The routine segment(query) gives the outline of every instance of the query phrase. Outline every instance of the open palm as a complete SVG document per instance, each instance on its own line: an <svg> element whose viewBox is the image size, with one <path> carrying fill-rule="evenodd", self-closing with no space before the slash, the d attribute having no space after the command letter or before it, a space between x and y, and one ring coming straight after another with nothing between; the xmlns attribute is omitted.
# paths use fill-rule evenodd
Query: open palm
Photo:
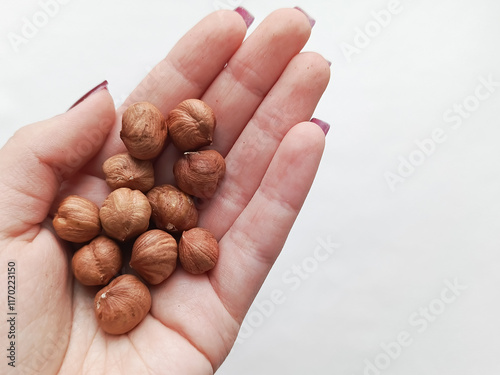
<svg viewBox="0 0 500 375"><path fill-rule="evenodd" d="M7 282L7 265L10 260L16 263L17 298L16 303L16 368L6 367L14 373L73 374L213 374L226 358L236 338L241 322L282 247L312 183L324 146L324 134L320 127L308 122L329 80L329 65L317 53L300 53L309 36L311 28L307 18L297 10L283 9L273 13L244 41L247 26L236 12L220 11L209 15L184 36L166 57L151 72L116 113L109 93L105 89L95 93L65 114L21 129L0 152L0 277ZM125 149L119 138L121 115L128 104L138 101L150 101L165 114L185 98L201 98L213 108L218 118L213 147L226 157L227 173L215 196L209 201L200 203L199 226L209 228L220 242L220 256L216 267L206 275L193 276L178 268L168 280L151 289L153 303L150 313L140 325L126 335L112 336L100 330L94 317L93 300L98 288L85 287L73 281L69 266L72 247L56 238L50 218L57 203L68 194L80 194L101 205L109 190L103 179L101 165L104 160ZM156 184L171 182L171 167L178 151L169 146L156 162ZM9 328L3 318L0 331L7 332ZM7 301L7 291L3 292L0 300Z"/></svg>

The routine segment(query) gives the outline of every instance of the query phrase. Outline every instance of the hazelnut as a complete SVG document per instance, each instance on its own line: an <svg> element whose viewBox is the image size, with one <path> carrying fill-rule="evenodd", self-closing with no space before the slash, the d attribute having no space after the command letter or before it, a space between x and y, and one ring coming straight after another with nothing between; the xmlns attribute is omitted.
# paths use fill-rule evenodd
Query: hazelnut
<svg viewBox="0 0 500 375"><path fill-rule="evenodd" d="M138 325L147 315L151 307L151 296L148 287L133 275L126 274L118 277L98 292L94 300L95 315L100 326L104 331L110 334L123 334L128 332Z"/></svg>
<svg viewBox="0 0 500 375"><path fill-rule="evenodd" d="M160 185L150 190L147 194L152 210L152 217L154 222L158 228L174 233L190 229L196 226L198 219L198 213L193 201L190 196L171 185Z"/></svg>
<svg viewBox="0 0 500 375"><path fill-rule="evenodd" d="M209 199L213 196L217 188L219 182L223 177L225 173L225 160L216 150L203 150L205 151L187 152L174 164L173 171L178 188L188 194L201 198Z"/></svg>
<svg viewBox="0 0 500 375"><path fill-rule="evenodd" d="M101 223L99 217L99 209L97 205L88 199L75 195L70 195L63 200L60 204L53 220L53 225L56 232L59 237L65 240L77 243L83 243L91 240L97 236L101 231Z"/></svg>
<svg viewBox="0 0 500 375"><path fill-rule="evenodd" d="M122 257L120 248L117 243L105 236L99 236L87 245L78 250L73 256L72 261L72 268L74 276L81 284L89 286L104 285L108 283L112 277L116 275L122 266Z"/></svg>
<svg viewBox="0 0 500 375"><path fill-rule="evenodd" d="M139 102L133 104L127 108L122 117L122 128L120 136L127 149L131 155L138 159L147 160L156 158L162 152L167 136L167 129L164 116L155 106L147 102Z"/></svg>
<svg viewBox="0 0 500 375"><path fill-rule="evenodd" d="M184 269L188 272L194 274L201 274L213 268L217 262L219 251L218 243L213 234L206 229L197 227L183 233L179 242L178 248L180 261Z"/></svg>
<svg viewBox="0 0 500 375"><path fill-rule="evenodd" d="M127 187L134 190L139 190L143 192L149 191L154 185L154 170L152 161L148 160L140 160L127 153L122 153L111 157L104 162L102 168L106 178L106 182L110 188L114 190L123 187Z"/></svg>
<svg viewBox="0 0 500 375"><path fill-rule="evenodd" d="M186 151L195 150L201 147L206 146L211 144L216 123L214 112L206 103L198 99L186 99L169 112L166 120L169 135L172 142L177 149L181 151Z"/></svg>
<svg viewBox="0 0 500 375"><path fill-rule="evenodd" d="M110 193L103 203L100 212L100 217L102 225L107 235L120 241L126 241L145 232L148 228L151 215L151 207L147 198L140 190L132 190L128 188L120 188Z"/></svg>
<svg viewBox="0 0 500 375"><path fill-rule="evenodd" d="M149 284L156 285L168 278L172 274L176 267L177 257L177 242L171 235L164 231L158 229L154 229L140 235L136 240L133 246L130 263L130 266L137 271L140 276L146 280Z"/></svg>

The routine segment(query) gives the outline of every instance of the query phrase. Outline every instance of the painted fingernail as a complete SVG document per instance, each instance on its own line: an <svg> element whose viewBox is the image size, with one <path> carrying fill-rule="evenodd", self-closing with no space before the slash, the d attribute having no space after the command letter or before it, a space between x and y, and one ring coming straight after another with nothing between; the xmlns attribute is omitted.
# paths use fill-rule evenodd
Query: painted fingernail
<svg viewBox="0 0 500 375"><path fill-rule="evenodd" d="M108 82L106 79L105 81L104 81L92 89L84 95L77 101L67 110L69 110L73 108L82 102L90 96L95 93L102 90L107 90Z"/></svg>
<svg viewBox="0 0 500 375"><path fill-rule="evenodd" d="M332 63L331 61L327 60L326 60L328 64L329 67L331 67Z"/></svg>
<svg viewBox="0 0 500 375"><path fill-rule="evenodd" d="M313 123L314 123L320 127L323 131L326 137L330 129L330 125L327 123L321 120L316 118L312 118L310 121Z"/></svg>
<svg viewBox="0 0 500 375"><path fill-rule="evenodd" d="M316 22L314 18L313 18L301 8L297 6L293 8L296 9L302 12L308 19L310 23L311 29L315 24Z"/></svg>
<svg viewBox="0 0 500 375"><path fill-rule="evenodd" d="M253 15L246 10L245 8L241 7L237 7L234 11L241 15L244 20L246 24L246 25L248 29L253 22L254 20L255 19Z"/></svg>

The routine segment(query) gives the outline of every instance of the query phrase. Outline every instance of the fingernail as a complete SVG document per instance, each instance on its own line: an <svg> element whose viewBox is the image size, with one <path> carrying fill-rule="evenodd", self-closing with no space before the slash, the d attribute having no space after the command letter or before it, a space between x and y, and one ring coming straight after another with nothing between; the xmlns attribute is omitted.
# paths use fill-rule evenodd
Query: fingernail
<svg viewBox="0 0 500 375"><path fill-rule="evenodd" d="M331 61L327 60L326 60L328 64L329 67L331 67L332 63Z"/></svg>
<svg viewBox="0 0 500 375"><path fill-rule="evenodd" d="M253 22L254 20L255 19L253 15L246 10L245 8L241 7L237 7L234 11L241 15L244 20L246 24L246 25L248 29Z"/></svg>
<svg viewBox="0 0 500 375"><path fill-rule="evenodd" d="M301 8L296 6L296 7L293 8L296 9L302 12L308 19L310 23L311 29L315 24L316 22L314 18L313 18Z"/></svg>
<svg viewBox="0 0 500 375"><path fill-rule="evenodd" d="M321 120L316 118L312 118L310 121L313 123L314 123L320 127L323 131L326 137L330 129L330 125L327 123Z"/></svg>
<svg viewBox="0 0 500 375"><path fill-rule="evenodd" d="M76 106L82 102L90 96L95 93L102 90L107 90L108 82L106 79L105 81L104 81L92 89L84 95L69 108L68 111Z"/></svg>

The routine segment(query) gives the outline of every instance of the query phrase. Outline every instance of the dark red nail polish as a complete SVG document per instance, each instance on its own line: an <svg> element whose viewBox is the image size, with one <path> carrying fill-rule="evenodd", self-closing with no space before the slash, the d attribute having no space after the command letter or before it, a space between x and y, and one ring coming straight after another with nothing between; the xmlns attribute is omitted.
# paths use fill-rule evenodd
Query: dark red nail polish
<svg viewBox="0 0 500 375"><path fill-rule="evenodd" d="M314 18L313 18L301 8L299 7L294 7L294 9L296 9L302 12L308 18L311 28L315 25L316 22Z"/></svg>
<svg viewBox="0 0 500 375"><path fill-rule="evenodd" d="M310 121L313 123L314 123L320 127L323 131L326 137L330 129L330 125L327 123L321 120L316 118L312 118Z"/></svg>
<svg viewBox="0 0 500 375"><path fill-rule="evenodd" d="M67 110L69 110L73 108L82 102L90 96L95 93L104 89L105 90L107 90L108 82L106 79L105 81L104 81L92 89L84 95L77 101Z"/></svg>
<svg viewBox="0 0 500 375"><path fill-rule="evenodd" d="M234 11L238 13L244 20L248 29L250 26L253 22L255 18L254 17L251 13L248 12L245 8L241 7L237 7Z"/></svg>

